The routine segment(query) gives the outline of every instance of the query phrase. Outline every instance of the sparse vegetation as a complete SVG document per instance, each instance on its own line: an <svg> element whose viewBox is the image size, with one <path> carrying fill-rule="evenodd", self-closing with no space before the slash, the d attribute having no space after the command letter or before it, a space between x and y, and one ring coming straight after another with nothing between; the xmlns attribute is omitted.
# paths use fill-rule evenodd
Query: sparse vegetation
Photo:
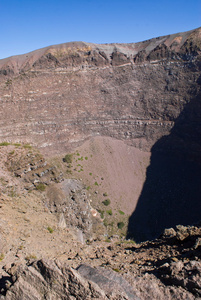
<svg viewBox="0 0 201 300"><path fill-rule="evenodd" d="M12 80L10 79L9 79L5 82L6 86L8 86L12 84Z"/></svg>
<svg viewBox="0 0 201 300"><path fill-rule="evenodd" d="M119 272L121 271L117 268L113 268L113 269L115 272Z"/></svg>
<svg viewBox="0 0 201 300"><path fill-rule="evenodd" d="M63 161L69 164L71 164L73 160L73 154L66 154L64 158L63 157Z"/></svg>
<svg viewBox="0 0 201 300"><path fill-rule="evenodd" d="M92 187L88 186L87 185L86 190L88 190Z"/></svg>
<svg viewBox="0 0 201 300"><path fill-rule="evenodd" d="M108 226L108 222L105 218L103 221L104 226L107 227Z"/></svg>
<svg viewBox="0 0 201 300"><path fill-rule="evenodd" d="M117 222L117 227L120 229L122 229L124 226L125 225L124 222L119 222L118 224Z"/></svg>
<svg viewBox="0 0 201 300"><path fill-rule="evenodd" d="M21 144L19 143L14 143L13 145L17 147L21 146Z"/></svg>
<svg viewBox="0 0 201 300"><path fill-rule="evenodd" d="M112 210L111 209L106 211L108 215L112 216L110 215L112 215Z"/></svg>
<svg viewBox="0 0 201 300"><path fill-rule="evenodd" d="M48 233L53 233L55 231L49 226L48 225L47 230L50 232Z"/></svg>
<svg viewBox="0 0 201 300"><path fill-rule="evenodd" d="M26 144L22 146L26 149L32 149L32 146L30 144Z"/></svg>
<svg viewBox="0 0 201 300"><path fill-rule="evenodd" d="M135 244L137 243L133 240L125 240L124 243L127 244Z"/></svg>
<svg viewBox="0 0 201 300"><path fill-rule="evenodd" d="M0 146L5 146L12 145L8 142L2 142L1 144L0 142Z"/></svg>
<svg viewBox="0 0 201 300"><path fill-rule="evenodd" d="M7 154L12 155L16 152L14 150L12 151Z"/></svg>
<svg viewBox="0 0 201 300"><path fill-rule="evenodd" d="M107 206L111 203L110 199L107 199L101 202L106 206Z"/></svg>
<svg viewBox="0 0 201 300"><path fill-rule="evenodd" d="M102 210L98 210L98 212L99 212L102 219L104 219L104 211Z"/></svg>
<svg viewBox="0 0 201 300"><path fill-rule="evenodd" d="M4 177L1 177L0 179L0 183L4 186L7 184Z"/></svg>
<svg viewBox="0 0 201 300"><path fill-rule="evenodd" d="M37 258L35 254L31 254L27 256L26 255L25 260L29 261L30 260L36 260Z"/></svg>
<svg viewBox="0 0 201 300"><path fill-rule="evenodd" d="M4 258L6 256L2 253L0 253L0 260L1 262Z"/></svg>
<svg viewBox="0 0 201 300"><path fill-rule="evenodd" d="M41 183L39 183L36 187L37 190L41 191L45 191L46 187L45 184Z"/></svg>
<svg viewBox="0 0 201 300"><path fill-rule="evenodd" d="M15 189L12 187L13 188L9 191L8 196L12 197L13 198L17 196Z"/></svg>

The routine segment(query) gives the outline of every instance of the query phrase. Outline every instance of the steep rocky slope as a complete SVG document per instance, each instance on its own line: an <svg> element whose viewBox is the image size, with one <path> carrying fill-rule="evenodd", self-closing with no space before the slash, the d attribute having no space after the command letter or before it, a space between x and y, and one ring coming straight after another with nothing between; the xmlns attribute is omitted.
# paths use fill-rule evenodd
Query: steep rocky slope
<svg viewBox="0 0 201 300"><path fill-rule="evenodd" d="M114 44L100 45L78 42L52 46L23 55L0 60L0 76L1 126L0 139L15 142L29 142L40 147L47 153L60 153L72 145L76 145L93 136L100 135L109 136L124 140L129 144L144 150L150 150L151 146L161 137L168 134L187 103L196 97L200 88L200 42L201 28L192 31L156 38L136 44Z"/></svg>

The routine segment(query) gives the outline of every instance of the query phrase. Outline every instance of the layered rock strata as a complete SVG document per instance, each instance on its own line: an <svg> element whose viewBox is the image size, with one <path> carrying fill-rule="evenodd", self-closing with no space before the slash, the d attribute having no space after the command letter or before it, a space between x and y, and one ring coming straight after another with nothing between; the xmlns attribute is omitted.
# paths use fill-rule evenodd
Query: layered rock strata
<svg viewBox="0 0 201 300"><path fill-rule="evenodd" d="M52 46L23 55L0 60L0 98L1 104L0 141L29 142L40 147L47 153L52 154L64 152L68 148L79 144L93 136L102 135L124 140L131 145L135 146L148 151L159 138L169 133L176 120L186 105L198 94L200 87L200 70L201 66L200 57L201 49L200 42L201 28L191 31L157 38L134 44L113 44L101 45L78 42Z"/></svg>

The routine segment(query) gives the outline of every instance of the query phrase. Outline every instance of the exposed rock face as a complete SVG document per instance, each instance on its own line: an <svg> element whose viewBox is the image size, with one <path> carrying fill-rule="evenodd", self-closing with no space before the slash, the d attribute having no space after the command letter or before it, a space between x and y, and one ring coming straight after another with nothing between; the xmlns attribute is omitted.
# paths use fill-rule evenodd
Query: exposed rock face
<svg viewBox="0 0 201 300"><path fill-rule="evenodd" d="M19 266L13 266L9 271L12 276L10 283L11 287L9 289L9 280L7 283L8 290L6 293L5 297L0 296L0 299L15 300L19 299L21 300L34 299L38 300L47 299L105 299L127 299L138 300L139 298L135 296L133 289L126 280L124 280L122 276L114 274L116 272L99 268L99 270L89 267L94 276L87 276L85 271L84 277L82 274L84 272L84 266L82 266L78 269L79 273L66 265L68 264L53 261L41 260L35 262L31 265L25 267ZM106 274L105 277L101 275Z"/></svg>
<svg viewBox="0 0 201 300"><path fill-rule="evenodd" d="M59 185L53 185L48 188L47 197L48 195L49 201L48 205L51 212L58 214L60 219L59 226L62 228L70 227L75 229L79 242L84 242L92 237L95 230L92 230L93 226L93 217L91 211L91 207L87 198L86 191L80 181L73 179L66 179Z"/></svg>
<svg viewBox="0 0 201 300"><path fill-rule="evenodd" d="M18 267L17 271L12 274L13 270L10 271L13 276L12 279L13 285L9 291L7 292L5 297L1 297L0 299L35 299L39 300L46 299L88 299L99 298L106 299L104 292L99 289L98 286L88 281L83 278L74 270L64 265L63 266L52 261L42 261L44 260L35 262L33 265L24 268L22 267Z"/></svg>
<svg viewBox="0 0 201 300"><path fill-rule="evenodd" d="M158 38L135 44L117 44L99 45L80 42L64 44L45 48L20 56L8 58L0 61L1 78L0 83L0 99L2 107L0 140L27 141L43 148L47 153L60 153L68 147L82 143L86 139L96 135L103 135L125 140L130 144L148 150L161 137L168 134L186 104L196 97L200 88L200 54L201 50L200 41L201 28L193 31Z"/></svg>
<svg viewBox="0 0 201 300"><path fill-rule="evenodd" d="M139 299L139 298L135 296L134 292L131 285L120 275L117 275L113 270L105 269L100 267L96 269L86 265L80 265L77 269L80 274L85 278L94 282L100 286L108 295L112 293L111 292L112 290L113 294L118 293L120 294L122 299Z"/></svg>
<svg viewBox="0 0 201 300"><path fill-rule="evenodd" d="M137 245L130 241L119 242L111 239L110 243L100 242L96 242L87 246L75 256L73 261L66 258L66 261L41 259L26 263L18 262L4 265L4 275L0 280L0 299L21 299L107 299L140 299L144 300L157 299L162 299L169 300L176 299L181 300L188 299L190 300L199 299L201 292L200 239L201 230L199 226L183 226L179 225L175 230L172 228L166 229L161 237L154 241L149 241ZM80 266L80 258L84 262Z"/></svg>

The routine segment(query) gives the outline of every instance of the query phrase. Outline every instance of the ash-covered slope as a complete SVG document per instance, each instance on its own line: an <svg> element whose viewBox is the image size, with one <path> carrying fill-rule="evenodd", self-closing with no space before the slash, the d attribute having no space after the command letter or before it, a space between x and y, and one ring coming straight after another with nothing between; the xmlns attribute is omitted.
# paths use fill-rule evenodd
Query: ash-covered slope
<svg viewBox="0 0 201 300"><path fill-rule="evenodd" d="M47 153L60 153L73 146L80 144L85 140L93 136L102 135L124 140L131 145L136 146L144 150L150 150L151 146L161 137L168 134L186 104L196 97L200 88L200 78L201 28L191 31L157 38L134 44L113 44L99 45L80 42L76 42L53 46L37 50L27 54L0 60L0 98L1 104L0 141L29 142L40 147Z"/></svg>

